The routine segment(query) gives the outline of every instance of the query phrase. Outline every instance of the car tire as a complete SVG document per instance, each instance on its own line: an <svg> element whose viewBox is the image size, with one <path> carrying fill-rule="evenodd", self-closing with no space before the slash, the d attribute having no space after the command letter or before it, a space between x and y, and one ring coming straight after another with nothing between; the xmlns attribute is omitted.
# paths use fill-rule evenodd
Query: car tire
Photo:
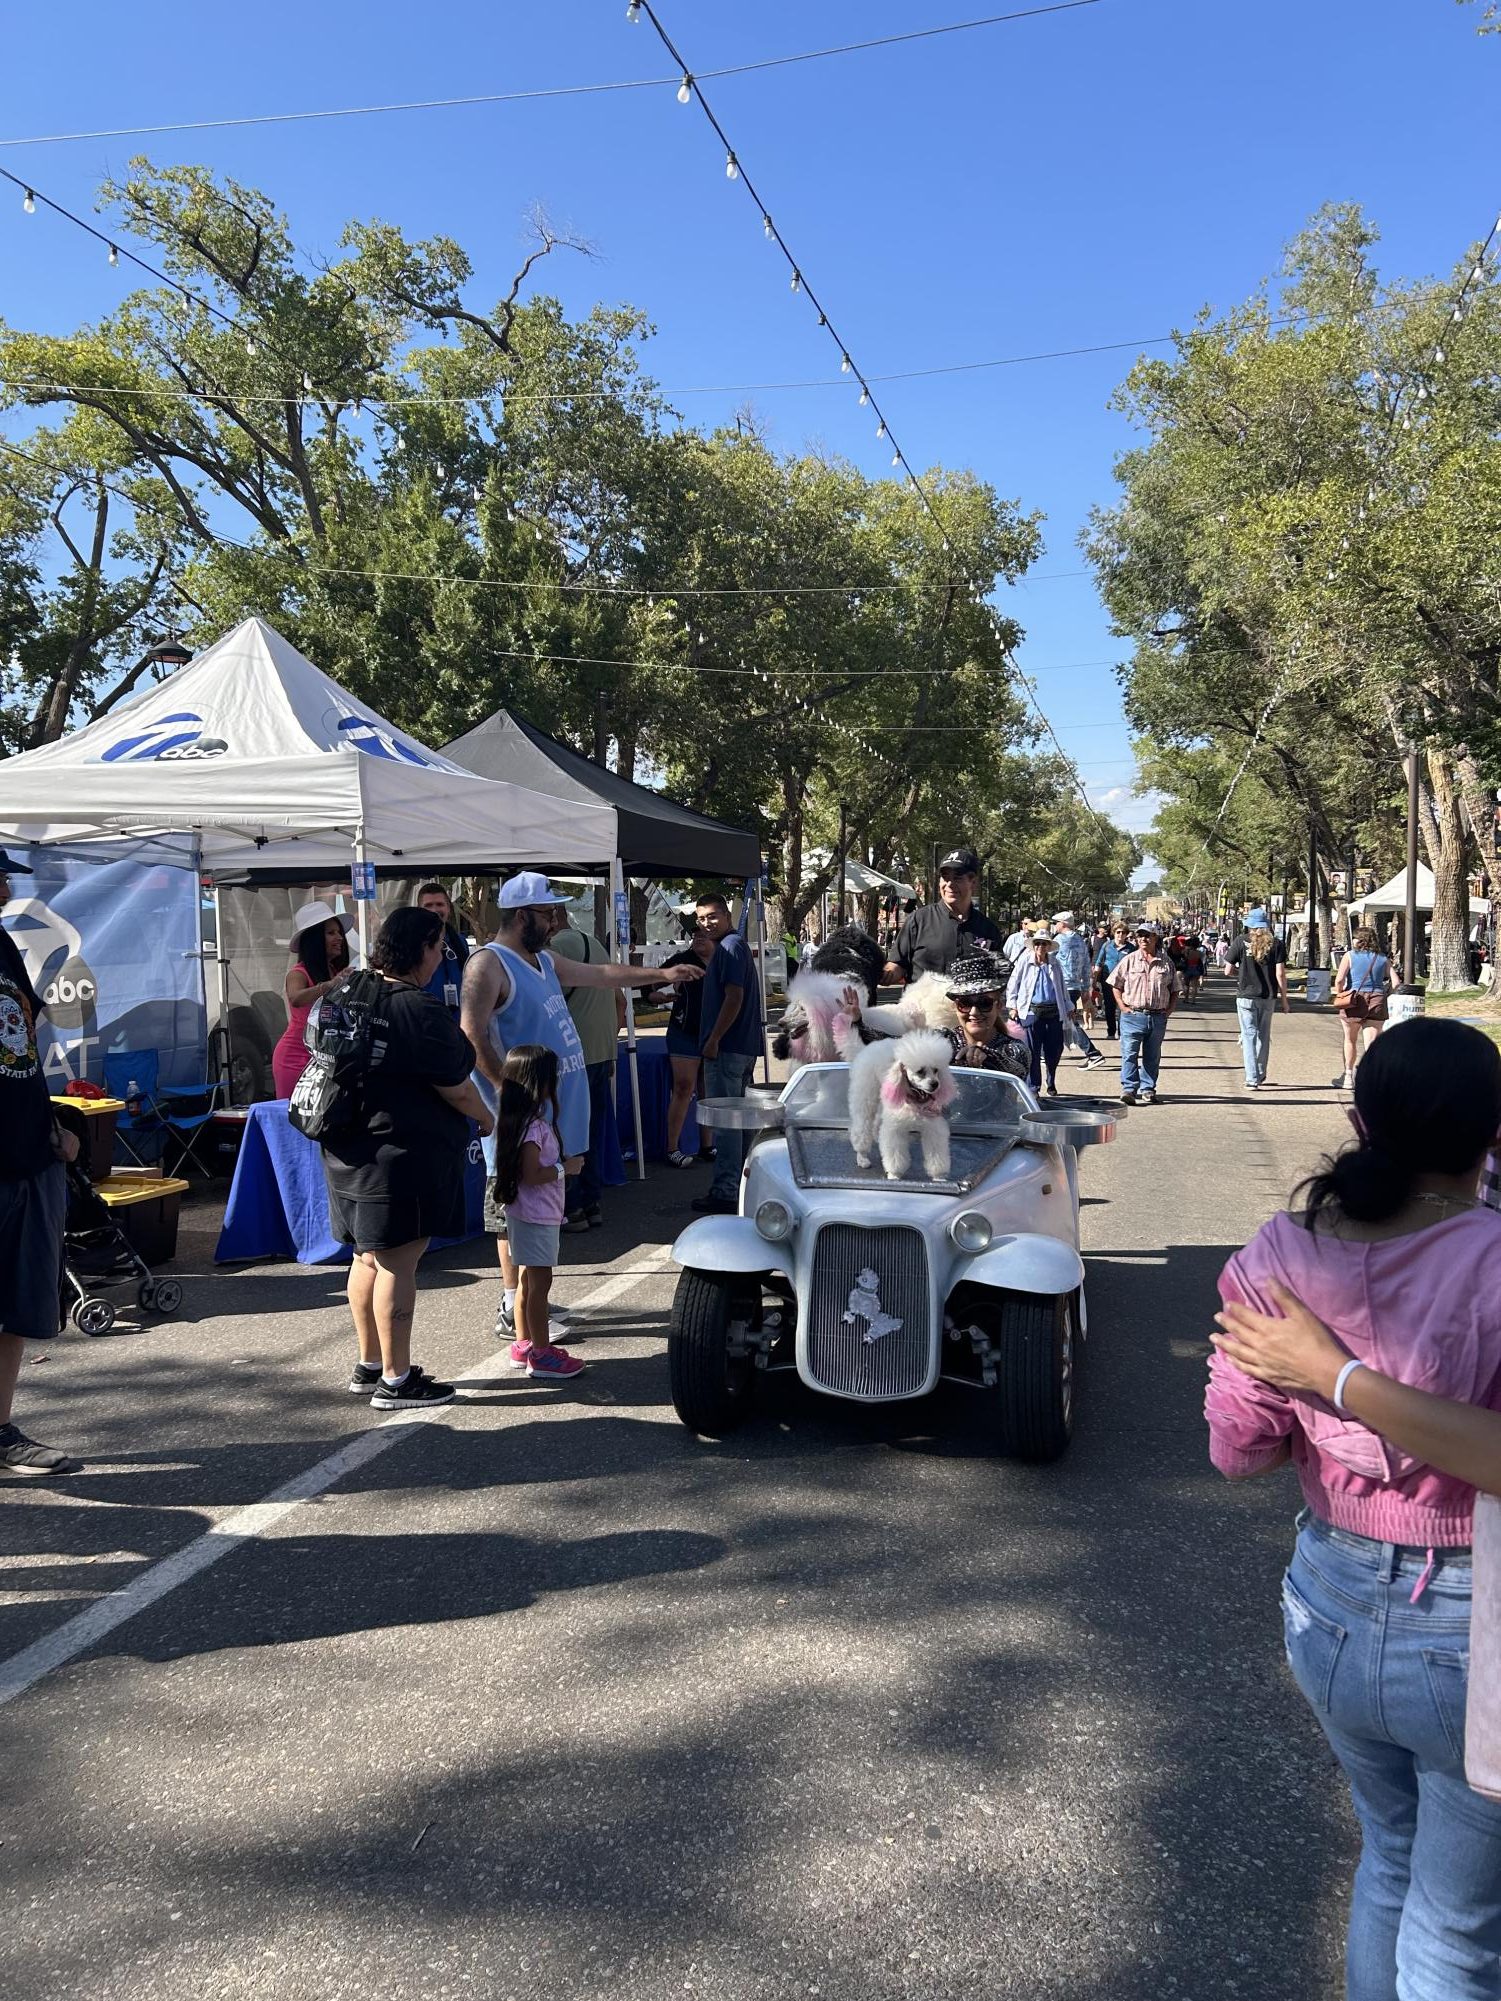
<svg viewBox="0 0 1501 2001"><path fill-rule="evenodd" d="M1053 1461L1066 1450L1072 1437L1080 1347L1077 1293L1049 1298L1015 1298L1008 1300L1001 1313L999 1332L998 1432L1002 1449L1010 1456L1033 1462Z"/></svg>
<svg viewBox="0 0 1501 2001"><path fill-rule="evenodd" d="M729 1353L731 1323L759 1315L759 1286L742 1275L715 1274L685 1269L678 1279L669 1331L668 1354L671 1397L679 1418L689 1430L707 1437L721 1437L736 1429L750 1413L754 1399L755 1364L750 1356L736 1357Z"/></svg>

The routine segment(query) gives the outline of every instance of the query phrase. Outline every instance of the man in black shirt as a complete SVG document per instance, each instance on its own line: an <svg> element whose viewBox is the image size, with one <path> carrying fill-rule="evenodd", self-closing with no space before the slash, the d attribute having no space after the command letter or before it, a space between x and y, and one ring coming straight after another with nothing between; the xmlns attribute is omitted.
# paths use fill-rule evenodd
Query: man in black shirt
<svg viewBox="0 0 1501 2001"><path fill-rule="evenodd" d="M999 951L1004 941L999 927L979 911L974 902L979 870L978 857L972 849L963 846L946 855L939 865L939 903L918 908L904 921L883 974L886 982L905 985L926 972L946 973L956 960L971 953L979 943Z"/></svg>
<svg viewBox="0 0 1501 2001"><path fill-rule="evenodd" d="M60 1328L60 1287L66 1191L64 1162L77 1157L78 1139L57 1126L38 1053L36 1027L40 1005L15 942L0 928L0 1222L0 1474L41 1476L75 1470L65 1454L32 1441L10 1421L25 1340L55 1338ZM0 907L10 899L10 875L33 872L0 850Z"/></svg>

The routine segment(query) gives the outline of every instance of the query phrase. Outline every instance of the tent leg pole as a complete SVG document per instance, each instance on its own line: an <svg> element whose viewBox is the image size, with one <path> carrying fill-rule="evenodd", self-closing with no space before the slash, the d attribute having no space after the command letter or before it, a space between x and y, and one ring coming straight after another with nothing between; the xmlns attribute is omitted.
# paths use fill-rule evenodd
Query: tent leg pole
<svg viewBox="0 0 1501 2001"><path fill-rule="evenodd" d="M234 1084L232 1038L230 1019L228 981L229 960L225 948L220 889L216 880L213 893L218 1011L218 1034L222 1067L223 1102L228 1107L234 1103Z"/></svg>
<svg viewBox="0 0 1501 2001"><path fill-rule="evenodd" d="M769 1085L771 1081L770 1055L767 1008L767 940L764 899L762 893L763 877L757 877L754 884L747 884L747 894L754 894L757 926L758 946L760 1018L760 1034L763 1068L763 1081Z"/></svg>
<svg viewBox="0 0 1501 2001"><path fill-rule="evenodd" d="M646 1180L646 1171L635 1014L635 990L627 988L625 992L626 1026L629 1071L632 1085L633 1119L637 1164L638 1180ZM611 860L610 875L615 922L613 928L616 959L623 964L629 964L629 904L621 860L617 856Z"/></svg>
<svg viewBox="0 0 1501 2001"><path fill-rule="evenodd" d="M368 904L362 897L355 897L358 942L362 967L369 967L369 941ZM366 860L364 829L360 827L356 833L354 847L354 859L357 866L362 867Z"/></svg>

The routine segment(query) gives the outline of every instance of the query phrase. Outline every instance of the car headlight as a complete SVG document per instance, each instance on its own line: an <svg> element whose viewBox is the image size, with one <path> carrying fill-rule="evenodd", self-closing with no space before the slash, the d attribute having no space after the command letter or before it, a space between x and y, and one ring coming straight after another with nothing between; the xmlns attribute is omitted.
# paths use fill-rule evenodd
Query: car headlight
<svg viewBox="0 0 1501 2001"><path fill-rule="evenodd" d="M759 1232L770 1241L780 1241L791 1236L795 1227L793 1215L785 1204L777 1200L767 1200L758 1205L754 1217L755 1224Z"/></svg>
<svg viewBox="0 0 1501 2001"><path fill-rule="evenodd" d="M949 1234L954 1245L962 1252L973 1254L987 1250L992 1242L994 1233L989 1219L980 1212L962 1212L949 1225Z"/></svg>

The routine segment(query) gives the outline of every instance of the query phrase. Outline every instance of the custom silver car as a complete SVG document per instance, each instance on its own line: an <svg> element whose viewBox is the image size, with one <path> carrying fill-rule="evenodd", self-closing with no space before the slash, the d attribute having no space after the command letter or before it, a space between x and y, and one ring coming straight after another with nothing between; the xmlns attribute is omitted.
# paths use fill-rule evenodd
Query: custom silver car
<svg viewBox="0 0 1501 2001"><path fill-rule="evenodd" d="M1078 1234L1077 1148L1113 1139L1118 1113L1040 1104L1026 1085L1007 1075L955 1069L948 1177L888 1180L879 1167L859 1168L847 1138L847 1071L842 1063L801 1068L784 1090L756 1089L744 1100L707 1100L699 1109L702 1124L756 1129L741 1189L741 1214L697 1219L675 1241L678 1280L669 1341L671 1392L679 1418L697 1434L722 1436L747 1418L762 1375L794 1370L811 1389L866 1403L925 1397L943 1380L964 1384L987 1399L999 1448L1021 1458L1049 1461L1064 1451L1071 1437L1080 1354L1087 1323Z"/></svg>

